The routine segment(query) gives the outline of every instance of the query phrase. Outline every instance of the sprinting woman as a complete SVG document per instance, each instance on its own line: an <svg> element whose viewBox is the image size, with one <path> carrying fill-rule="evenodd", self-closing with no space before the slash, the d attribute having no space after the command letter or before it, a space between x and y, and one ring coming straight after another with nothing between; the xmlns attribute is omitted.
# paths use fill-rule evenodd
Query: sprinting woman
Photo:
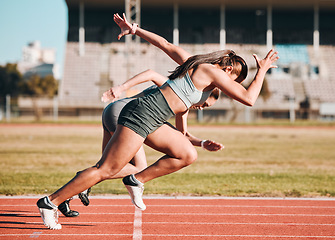
<svg viewBox="0 0 335 240"><path fill-rule="evenodd" d="M123 107L129 102L134 99L147 94L156 87L160 87L168 79L154 71L149 69L137 75L120 85L111 88L103 94L102 99L105 102L112 101L104 110L102 116L103 133L102 152L103 152L108 142L116 129L118 117ZM130 162L117 174L110 179L122 178L130 174L134 174L144 169L147 165L144 149L141 147ZM199 139L187 132L186 135L194 146L202 146L205 150L212 151L217 151L222 149L223 145L210 140L203 140ZM151 81L155 84L136 95L118 100L122 93L127 90L136 85L143 83L149 81ZM75 217L79 215L79 212L70 209L70 198L59 205L58 208L63 215L67 217ZM216 87L212 92L208 99L201 105L192 107L192 108L201 110L214 104L219 97L219 91ZM88 206L90 202L88 197L91 190L90 188L78 194L81 201L85 206Z"/></svg>
<svg viewBox="0 0 335 240"><path fill-rule="evenodd" d="M150 69L136 75L122 84L111 88L103 94L102 101L107 102L112 101L105 108L102 115L103 137L102 146L102 153L116 129L118 117L123 107L132 100L150 93L155 87L160 87L166 82L167 78ZM142 146L130 162L117 174L110 179L122 178L130 174L134 174L144 169L147 165L145 153ZM217 151L222 149L222 144L209 140L202 140L194 136L187 132L186 135L194 146L202 146L205 150L212 151ZM155 85L149 87L140 93L136 95L118 100L122 93L127 90L136 85L143 83L151 80ZM79 212L70 209L70 198L58 206L58 210L66 217L74 217L79 216ZM219 91L216 87L212 92L208 99L200 106L194 106L195 109L203 109L211 106L216 102L219 97ZM89 193L91 192L91 188L90 188L78 194L78 197L85 206L89 206Z"/></svg>
<svg viewBox="0 0 335 240"><path fill-rule="evenodd" d="M199 105L205 101L215 87L219 88L226 95L248 106L252 106L258 97L267 71L275 67L273 63L279 58L274 50L270 50L264 59L260 60L257 56L253 55L257 64L257 70L254 79L247 89L240 84L247 76L247 66L244 60L232 51L227 50L206 54L192 56L183 49L168 42L162 37L138 27L137 24L130 24L123 14L123 18L115 13L114 20L122 30L119 39L126 34L135 34L161 49L180 65L171 74L167 82L147 95L136 99L128 103L121 111L116 130L106 147L101 158L95 166L87 168L78 174L64 186L49 196L40 199L37 204L45 225L51 229L60 229L61 225L57 221L55 214L58 205L67 199L91 187L97 183L111 178L120 171L132 159L143 143L165 154L154 163L138 173L124 177L123 182L128 190L133 204L144 211L146 207L142 199L144 183L161 176L175 172L193 163L197 158L197 151L185 135L186 131L179 132L164 124L165 121L175 115L183 119L191 105Z"/></svg>

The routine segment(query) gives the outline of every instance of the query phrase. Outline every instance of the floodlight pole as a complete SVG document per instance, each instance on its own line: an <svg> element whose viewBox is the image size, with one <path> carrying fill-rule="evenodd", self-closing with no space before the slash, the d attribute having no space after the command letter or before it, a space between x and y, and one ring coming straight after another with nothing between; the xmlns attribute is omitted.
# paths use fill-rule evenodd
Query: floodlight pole
<svg viewBox="0 0 335 240"><path fill-rule="evenodd" d="M267 27L266 40L267 50L272 49L273 45L273 39L272 22L272 5L270 2L267 7Z"/></svg>
<svg viewBox="0 0 335 240"><path fill-rule="evenodd" d="M178 3L174 3L174 7L173 20L173 44L177 46L179 45L179 7Z"/></svg>
<svg viewBox="0 0 335 240"><path fill-rule="evenodd" d="M295 97L293 96L286 95L285 98L288 102L289 100L289 114L290 122L293 123L294 123L296 118L295 113Z"/></svg>
<svg viewBox="0 0 335 240"><path fill-rule="evenodd" d="M84 18L84 3L82 2L80 2L79 7L79 54L80 56L84 56L85 54L85 35Z"/></svg>
<svg viewBox="0 0 335 240"><path fill-rule="evenodd" d="M318 55L319 51L320 40L319 25L319 7L318 3L315 3L314 10L314 24L313 41L313 48L316 55Z"/></svg>
<svg viewBox="0 0 335 240"><path fill-rule="evenodd" d="M223 2L220 7L220 49L222 49L222 50L226 48L226 23L225 19L226 11L225 5Z"/></svg>
<svg viewBox="0 0 335 240"><path fill-rule="evenodd" d="M126 47L125 51L126 59L127 79L131 78L134 74L134 66L135 64L140 51L140 39L138 36L126 35L125 38ZM127 18L130 23L137 23L140 27L140 0L125 0L125 11Z"/></svg>
<svg viewBox="0 0 335 240"><path fill-rule="evenodd" d="M9 122L10 122L11 116L11 108L10 110L11 103L10 105L11 99L11 97L8 93L6 96L6 121Z"/></svg>
<svg viewBox="0 0 335 240"><path fill-rule="evenodd" d="M56 94L53 98L53 119L54 121L58 121L58 98Z"/></svg>

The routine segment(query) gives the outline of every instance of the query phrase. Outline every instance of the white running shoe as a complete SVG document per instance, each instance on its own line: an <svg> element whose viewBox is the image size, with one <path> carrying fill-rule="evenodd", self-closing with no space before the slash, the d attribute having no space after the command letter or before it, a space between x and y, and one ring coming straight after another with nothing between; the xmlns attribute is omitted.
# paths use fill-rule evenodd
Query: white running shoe
<svg viewBox="0 0 335 240"><path fill-rule="evenodd" d="M43 197L45 198L42 198L37 201L37 205L39 209L39 211L45 226L53 230L58 230L62 228L61 226L62 225L58 223L58 208L50 201L48 197Z"/></svg>
<svg viewBox="0 0 335 240"><path fill-rule="evenodd" d="M61 224L58 223L58 213L57 209L51 209L39 208L40 213L45 226L53 230L59 230L62 228Z"/></svg>
<svg viewBox="0 0 335 240"><path fill-rule="evenodd" d="M134 186L129 185L125 185L125 186L127 189L131 198L132 203L137 207L143 211L146 209L146 206L143 201L142 196L144 189L143 183L142 185Z"/></svg>

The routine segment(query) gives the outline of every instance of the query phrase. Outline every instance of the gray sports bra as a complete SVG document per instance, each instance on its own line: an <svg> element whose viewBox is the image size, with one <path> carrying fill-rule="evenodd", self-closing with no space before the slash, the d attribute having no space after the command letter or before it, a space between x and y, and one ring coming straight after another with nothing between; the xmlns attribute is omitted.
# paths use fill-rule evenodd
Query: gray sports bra
<svg viewBox="0 0 335 240"><path fill-rule="evenodd" d="M194 85L188 73L183 77L172 80L168 79L166 82L181 100L183 101L187 108L189 108L193 105L198 104L203 104L207 99L210 95L212 91L208 91L204 92L198 90Z"/></svg>

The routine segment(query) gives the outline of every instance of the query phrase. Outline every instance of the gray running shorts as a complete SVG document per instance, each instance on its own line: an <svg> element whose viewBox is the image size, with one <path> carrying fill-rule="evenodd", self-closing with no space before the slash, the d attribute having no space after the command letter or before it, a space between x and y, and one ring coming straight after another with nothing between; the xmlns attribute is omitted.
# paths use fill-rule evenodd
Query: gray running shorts
<svg viewBox="0 0 335 240"><path fill-rule="evenodd" d="M122 110L118 119L118 124L122 125L129 128L144 138L148 135L153 132L165 123L170 117L174 116L174 113L169 106L165 98L158 87L146 96L140 97L129 102Z"/></svg>
<svg viewBox="0 0 335 240"><path fill-rule="evenodd" d="M102 124L104 129L108 132L115 132L119 115L124 106L128 103L134 99L135 98L126 98L113 102L106 106L103 112L102 117Z"/></svg>

